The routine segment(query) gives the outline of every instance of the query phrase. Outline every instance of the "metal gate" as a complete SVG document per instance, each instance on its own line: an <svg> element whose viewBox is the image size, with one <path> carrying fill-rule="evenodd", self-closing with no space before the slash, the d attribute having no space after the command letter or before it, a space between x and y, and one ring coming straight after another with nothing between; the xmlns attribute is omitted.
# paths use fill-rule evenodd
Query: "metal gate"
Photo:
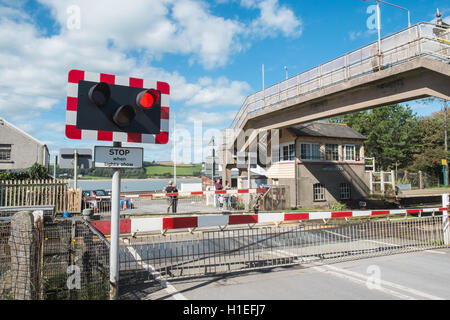
<svg viewBox="0 0 450 320"><path fill-rule="evenodd" d="M433 213L428 216L404 216L363 219L359 218L349 219L333 219L327 223L316 221L297 222L282 226L268 225L258 225L252 228L240 228L221 230L211 230L160 235L140 235L122 238L120 249L120 271L147 271L155 278L171 279L212 275L299 264L315 261L329 263L362 258L444 247L443 220L442 213Z"/></svg>

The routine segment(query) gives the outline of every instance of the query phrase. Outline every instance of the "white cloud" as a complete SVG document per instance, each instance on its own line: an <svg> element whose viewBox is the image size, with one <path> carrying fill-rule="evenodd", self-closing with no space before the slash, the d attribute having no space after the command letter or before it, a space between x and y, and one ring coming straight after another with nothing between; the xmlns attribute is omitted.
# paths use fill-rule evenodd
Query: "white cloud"
<svg viewBox="0 0 450 320"><path fill-rule="evenodd" d="M242 51L244 44L250 43L249 34L250 27L235 19L225 18L212 14L206 2L191 0L135 0L132 5L125 5L120 0L98 1L83 0L75 1L39 0L48 7L56 23L53 33L43 35L38 23L22 8L24 2L0 3L0 92L0 114L42 140L53 140L52 148L61 148L74 141L63 138L67 74L70 69L77 69L162 80L171 84L171 106L180 102L196 111L186 117L191 120L197 117L208 119L208 125L229 125L234 111L208 113L197 109L216 107L239 107L250 92L250 86L245 82L232 80L225 77L204 77L189 81L178 71L169 72L157 66L157 60L167 53L187 56L192 61L208 69L226 65L232 55ZM259 20L271 22L271 30L287 35L295 35L290 30L281 28L277 17L281 14L296 19L291 11L271 0L258 2L261 13ZM73 12L66 10L75 4L80 10L79 29L67 28ZM265 2L279 11L273 16L263 10ZM75 141L80 147L92 145L93 141ZM56 111L50 119L44 119L41 114ZM157 149L158 145L149 147ZM260 32L268 31L260 28Z"/></svg>
<svg viewBox="0 0 450 320"><path fill-rule="evenodd" d="M233 106L240 106L243 102L246 96L250 91L250 87L246 82L234 81L230 81L224 77L216 79L200 79L196 89L191 96L186 102L186 106L203 106L205 107L222 106L228 107Z"/></svg>
<svg viewBox="0 0 450 320"><path fill-rule="evenodd" d="M209 127L213 126L214 127L223 128L229 126L235 115L237 111L223 111L223 110L216 112L208 112L196 110L191 110L188 112L179 114L183 117L185 127L189 123L192 125L196 123L201 123L201 127Z"/></svg>
<svg viewBox="0 0 450 320"><path fill-rule="evenodd" d="M206 3L192 0L134 0L132 5L124 5L122 0L109 0L106 6L105 1L80 0L75 4L79 7L80 19L80 29L67 30L66 24L73 17L67 13L67 8L73 3L57 0L41 0L52 8L58 22L63 28L65 34L73 33L78 41L90 42L90 44L112 42L120 51L141 49L154 58L159 58L166 53L193 55L193 59L209 69L226 64L230 55L240 51L241 47L239 38L245 29L241 23L237 21L216 16L210 13Z"/></svg>
<svg viewBox="0 0 450 320"><path fill-rule="evenodd" d="M252 32L262 37L276 37L280 31L285 37L299 37L302 32L302 22L299 17L297 17L293 11L287 7L279 4L279 0L241 0L241 5L248 8L257 8L260 10L260 14L258 18L252 22Z"/></svg>

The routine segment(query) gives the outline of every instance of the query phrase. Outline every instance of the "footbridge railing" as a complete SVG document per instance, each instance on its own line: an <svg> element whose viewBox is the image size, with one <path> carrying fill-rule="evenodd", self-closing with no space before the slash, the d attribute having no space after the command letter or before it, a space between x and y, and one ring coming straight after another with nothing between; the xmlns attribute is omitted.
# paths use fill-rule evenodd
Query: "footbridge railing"
<svg viewBox="0 0 450 320"><path fill-rule="evenodd" d="M450 30L430 23L421 22L411 27L381 39L380 55L377 41L306 71L251 95L246 98L242 106L236 115L230 127L232 129L241 129L247 115L264 109L273 107L281 102L307 95L319 90L337 85L348 80L359 77L422 57L426 57L446 62L450 62Z"/></svg>

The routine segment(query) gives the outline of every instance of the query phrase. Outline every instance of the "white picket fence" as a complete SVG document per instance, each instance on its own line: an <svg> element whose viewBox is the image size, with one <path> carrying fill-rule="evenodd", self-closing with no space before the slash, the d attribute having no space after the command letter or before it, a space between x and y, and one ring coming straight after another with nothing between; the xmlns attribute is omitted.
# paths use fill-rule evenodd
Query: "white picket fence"
<svg viewBox="0 0 450 320"><path fill-rule="evenodd" d="M76 212L81 210L81 193L79 189L77 193L71 188L69 188L66 180L57 179L57 180L44 179L40 180L4 180L0 181L0 206L41 206L50 205L55 206L56 212L63 212L65 211Z"/></svg>

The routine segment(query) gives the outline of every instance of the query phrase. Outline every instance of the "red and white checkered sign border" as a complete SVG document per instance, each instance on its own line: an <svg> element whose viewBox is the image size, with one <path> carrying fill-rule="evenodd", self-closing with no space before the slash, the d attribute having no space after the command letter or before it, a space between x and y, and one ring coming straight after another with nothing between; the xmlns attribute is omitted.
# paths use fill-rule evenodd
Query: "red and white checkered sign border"
<svg viewBox="0 0 450 320"><path fill-rule="evenodd" d="M88 72L80 70L71 70L68 74L67 101L66 110L66 127L65 129L66 137L70 139L87 140L108 141L134 143L163 144L167 144L169 139L169 105L170 87L168 83L159 81L129 77L117 76L109 74ZM159 134L146 134L81 129L76 128L77 111L78 83L82 80L96 82L103 82L114 85L120 85L141 88L155 88L161 91L161 128Z"/></svg>

